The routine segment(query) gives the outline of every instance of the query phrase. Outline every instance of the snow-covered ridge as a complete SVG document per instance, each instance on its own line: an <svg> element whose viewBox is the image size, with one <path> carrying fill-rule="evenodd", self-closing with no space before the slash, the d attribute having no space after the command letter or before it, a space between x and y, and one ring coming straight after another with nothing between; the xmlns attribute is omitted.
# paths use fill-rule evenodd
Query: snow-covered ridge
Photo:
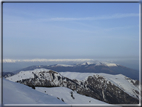
<svg viewBox="0 0 142 107"><path fill-rule="evenodd" d="M133 81L135 84L136 80L131 79L131 80L129 79L127 79L127 77L121 74L115 75L108 74L102 73L86 73L70 72L60 72L60 74L71 79L76 79L81 81L88 80L86 79L90 76L94 76L98 77L99 76L103 77L108 81L109 81L113 84L117 86L130 95L136 98L138 98L139 94L138 95L139 90L138 87L137 87L130 81ZM137 92L136 92L133 90L136 90Z"/></svg>
<svg viewBox="0 0 142 107"><path fill-rule="evenodd" d="M15 75L5 78L11 81L16 82L17 80L28 79L30 78L34 78L34 73L37 74L40 72L44 72L42 71L48 72L49 70L50 69L39 68L41 69L37 69L26 71L21 71Z"/></svg>
<svg viewBox="0 0 142 107"><path fill-rule="evenodd" d="M119 93L114 87L120 88L119 89L119 91L123 90L123 91L131 96L138 99L139 93L139 91L138 86L135 86L136 81L126 77L127 76L121 75L123 74L114 75L102 73L88 73L70 72L59 72L59 73L48 69L44 69L43 68L39 69L36 69L28 71L22 71L18 73L17 74L6 78L12 81L21 83L30 86L28 85L32 86L33 85L37 87L38 86L47 86L47 87L51 86L66 87L75 90L81 90L79 89L88 90L92 90L92 89L85 86L91 85L95 86L94 89L96 89L96 87L101 87L100 89L104 88L102 86L102 85L106 87L110 85L111 85L112 89L111 88L112 93L114 88L115 90L115 92ZM87 83L92 80L91 84ZM100 84L96 84L97 81ZM100 97L102 97L101 95ZM27 80L24 80L25 79Z"/></svg>
<svg viewBox="0 0 142 107"><path fill-rule="evenodd" d="M91 64L96 64L93 62L85 62L80 65L86 65L86 64L90 65Z"/></svg>
<svg viewBox="0 0 142 107"><path fill-rule="evenodd" d="M58 76L62 76L72 79L72 80L75 79L79 81L83 81L88 80L86 79L90 76L94 76L92 75L98 76L98 75L103 77L108 81L109 81L113 84L119 87L125 91L132 96L136 97L137 99L138 94L134 91L135 89L138 93L139 91L138 87L136 87L133 83L137 82L136 81L132 79L128 79L123 75L122 74L114 75L102 73L87 73L71 72L63 72L57 73L59 72L55 73L55 75L54 84L58 84ZM22 71L18 73L17 74L10 77L7 77L8 80L15 82L20 80L34 78L34 74L38 75L40 77L41 77L40 75L41 75L40 72L46 72L44 75L44 78L49 79L51 82L52 80L52 79L49 73L47 73L51 70L47 69L44 69L42 68L40 69L36 69L28 71ZM39 78L41 79L43 78L41 78Z"/></svg>
<svg viewBox="0 0 142 107"><path fill-rule="evenodd" d="M104 63L105 65L110 67L113 66L117 66L117 64L113 63Z"/></svg>
<svg viewBox="0 0 142 107"><path fill-rule="evenodd" d="M114 63L104 62L98 62L97 61L96 66L103 65L110 67L115 66L116 66L118 65Z"/></svg>
<svg viewBox="0 0 142 107"><path fill-rule="evenodd" d="M91 61L93 62L85 62L80 65L86 65L95 64L97 66L102 65L110 67L115 66L117 66L117 64L108 62L97 62Z"/></svg>
<svg viewBox="0 0 142 107"><path fill-rule="evenodd" d="M73 65L62 64L58 64L55 66L59 66L68 67L73 67Z"/></svg>

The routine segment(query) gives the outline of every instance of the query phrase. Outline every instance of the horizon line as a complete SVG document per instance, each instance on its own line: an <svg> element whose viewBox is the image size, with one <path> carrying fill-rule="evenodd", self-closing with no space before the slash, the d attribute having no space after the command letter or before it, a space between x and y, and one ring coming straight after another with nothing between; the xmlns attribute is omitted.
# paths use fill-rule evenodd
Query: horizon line
<svg viewBox="0 0 142 107"><path fill-rule="evenodd" d="M111 62L121 60L139 60L136 58L131 58L133 57L129 58L125 58L127 59L123 58L108 58L110 59L106 58L71 58L73 59L69 58L62 58L50 59L40 58L26 59L10 59L6 58L8 59L3 59L3 63L9 63L24 62L87 62L91 61L89 62L94 61L106 61Z"/></svg>

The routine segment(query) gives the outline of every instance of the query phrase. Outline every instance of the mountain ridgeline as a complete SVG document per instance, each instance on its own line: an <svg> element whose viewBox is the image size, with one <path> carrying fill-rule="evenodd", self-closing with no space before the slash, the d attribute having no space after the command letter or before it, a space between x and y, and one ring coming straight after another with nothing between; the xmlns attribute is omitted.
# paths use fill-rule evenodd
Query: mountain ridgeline
<svg viewBox="0 0 142 107"><path fill-rule="evenodd" d="M138 104L139 102L139 84L137 80L134 80L127 77L121 74L117 75L113 75L104 73L87 73L67 72L58 72L51 70L43 68L38 69L30 70L26 71L22 71L12 76L5 78L11 81L16 82L23 84L24 84L33 88L38 87L65 87L77 92L79 94L94 98L111 104Z"/></svg>
<svg viewBox="0 0 142 107"><path fill-rule="evenodd" d="M125 67L124 66L112 63L100 63L102 62L94 63L87 62L82 64L66 65L61 64L49 65L44 65L36 66L32 66L22 69L12 72L15 74L19 72L20 71L32 70L40 68L50 69L55 71L62 72L66 72L68 71L73 72L88 73L101 73L114 74L112 75L118 74L122 74L130 78L134 79L139 80L139 71L137 70L132 69Z"/></svg>

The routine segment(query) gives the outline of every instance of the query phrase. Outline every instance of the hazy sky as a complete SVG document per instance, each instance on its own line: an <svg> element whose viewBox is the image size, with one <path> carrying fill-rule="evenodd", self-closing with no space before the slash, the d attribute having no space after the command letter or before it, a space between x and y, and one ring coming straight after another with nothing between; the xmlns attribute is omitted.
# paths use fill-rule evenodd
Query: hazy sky
<svg viewBox="0 0 142 107"><path fill-rule="evenodd" d="M126 58L124 57L132 58L138 57L139 53L139 3L4 3L3 6L3 53L4 59L8 58L19 59L44 58L80 58L113 57L117 57Z"/></svg>

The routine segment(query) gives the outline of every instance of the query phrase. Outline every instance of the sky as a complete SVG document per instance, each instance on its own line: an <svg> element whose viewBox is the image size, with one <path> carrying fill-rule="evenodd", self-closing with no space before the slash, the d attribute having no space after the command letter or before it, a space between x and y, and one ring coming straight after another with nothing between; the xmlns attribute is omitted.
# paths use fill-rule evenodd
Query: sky
<svg viewBox="0 0 142 107"><path fill-rule="evenodd" d="M3 3L3 59L37 59L80 59L109 58L133 58L139 59L139 3Z"/></svg>

